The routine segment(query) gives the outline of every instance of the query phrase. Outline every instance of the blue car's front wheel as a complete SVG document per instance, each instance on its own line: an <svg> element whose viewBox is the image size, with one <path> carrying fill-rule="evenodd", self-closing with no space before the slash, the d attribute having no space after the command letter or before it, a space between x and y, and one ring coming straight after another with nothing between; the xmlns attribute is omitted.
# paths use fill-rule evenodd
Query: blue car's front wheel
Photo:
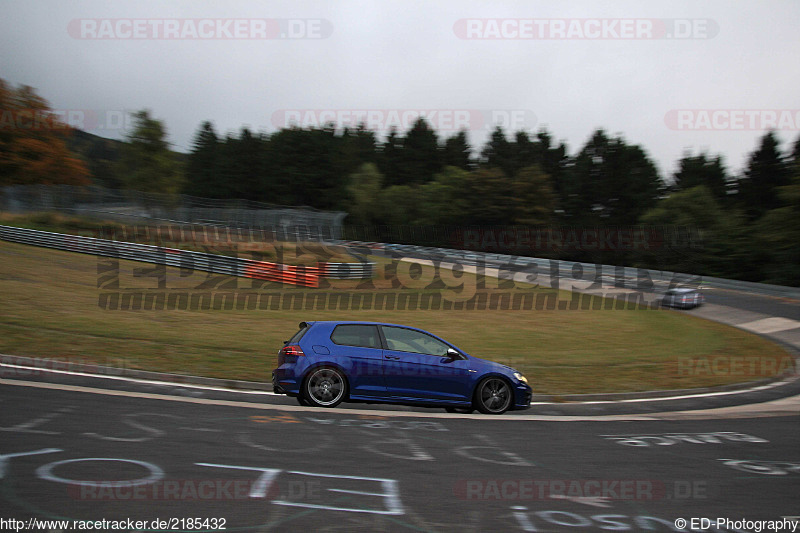
<svg viewBox="0 0 800 533"><path fill-rule="evenodd" d="M502 378L494 377L488 377L479 383L478 387L476 388L474 402L476 407L481 413L488 414L501 414L508 410L511 405L513 392L508 382Z"/></svg>
<svg viewBox="0 0 800 533"><path fill-rule="evenodd" d="M324 407L334 407L343 401L346 396L347 390L347 382L345 377L339 370L332 368L324 367L315 369L305 378L303 389L301 394L308 403L313 406Z"/></svg>

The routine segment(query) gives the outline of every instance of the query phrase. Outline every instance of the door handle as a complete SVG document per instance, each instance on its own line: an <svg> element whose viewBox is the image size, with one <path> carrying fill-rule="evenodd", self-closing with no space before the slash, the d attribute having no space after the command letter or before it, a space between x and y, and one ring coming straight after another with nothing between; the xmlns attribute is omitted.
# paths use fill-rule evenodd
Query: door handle
<svg viewBox="0 0 800 533"><path fill-rule="evenodd" d="M387 355L383 357L388 360L400 360L400 357L398 356L393 356Z"/></svg>

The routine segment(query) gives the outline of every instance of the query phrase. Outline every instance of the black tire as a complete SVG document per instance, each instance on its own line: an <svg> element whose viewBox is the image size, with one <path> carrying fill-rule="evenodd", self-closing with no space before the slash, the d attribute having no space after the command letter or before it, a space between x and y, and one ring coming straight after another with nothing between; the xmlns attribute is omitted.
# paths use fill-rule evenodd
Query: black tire
<svg viewBox="0 0 800 533"><path fill-rule="evenodd" d="M296 396L296 399L298 403L302 406L308 406L312 405L305 399L301 391L301 393Z"/></svg>
<svg viewBox="0 0 800 533"><path fill-rule="evenodd" d="M481 413L497 415L504 413L512 406L513 392L510 384L505 380L499 377L492 376L484 379L478 385L475 391L474 400L474 405Z"/></svg>
<svg viewBox="0 0 800 533"><path fill-rule="evenodd" d="M321 367L312 370L304 381L303 388L301 392L304 401L308 402L308 405L318 407L334 407L341 403L347 396L348 386L347 381L342 372L334 368L326 367Z"/></svg>
<svg viewBox="0 0 800 533"><path fill-rule="evenodd" d="M450 407L446 407L445 410L449 413L470 414L474 412L474 408L468 408Z"/></svg>

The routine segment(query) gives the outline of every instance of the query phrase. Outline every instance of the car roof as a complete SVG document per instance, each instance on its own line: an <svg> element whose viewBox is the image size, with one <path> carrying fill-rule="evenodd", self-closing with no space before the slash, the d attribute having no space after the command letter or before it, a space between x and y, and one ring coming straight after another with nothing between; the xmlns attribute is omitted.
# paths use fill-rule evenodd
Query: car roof
<svg viewBox="0 0 800 533"><path fill-rule="evenodd" d="M424 329L418 327L400 324L372 321L344 320L328 320L324 321L308 321L300 322L299 326L301 329L312 326L315 324L332 325L362 325L385 326L391 326L401 328L411 329L431 335L458 349L455 345L450 344L449 342L433 333Z"/></svg>
<svg viewBox="0 0 800 533"><path fill-rule="evenodd" d="M299 323L302 328L304 323L310 326L314 324L323 324L334 325L345 324L368 325L379 325L403 327L407 328L420 329L413 326L383 322L351 320L327 320L323 321L306 321Z"/></svg>

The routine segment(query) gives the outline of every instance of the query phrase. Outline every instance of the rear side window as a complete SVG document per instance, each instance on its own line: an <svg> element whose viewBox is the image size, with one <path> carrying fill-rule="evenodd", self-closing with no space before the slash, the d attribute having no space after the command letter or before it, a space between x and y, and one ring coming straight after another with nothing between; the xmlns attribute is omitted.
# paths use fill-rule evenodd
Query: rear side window
<svg viewBox="0 0 800 533"><path fill-rule="evenodd" d="M336 326L331 336L331 340L338 345L373 348L381 348L377 327L372 325L363 325L351 324L349 325L340 325Z"/></svg>
<svg viewBox="0 0 800 533"><path fill-rule="evenodd" d="M295 344L300 341L300 340L310 328L310 325L304 322L302 322L300 328L290 339L286 344Z"/></svg>

